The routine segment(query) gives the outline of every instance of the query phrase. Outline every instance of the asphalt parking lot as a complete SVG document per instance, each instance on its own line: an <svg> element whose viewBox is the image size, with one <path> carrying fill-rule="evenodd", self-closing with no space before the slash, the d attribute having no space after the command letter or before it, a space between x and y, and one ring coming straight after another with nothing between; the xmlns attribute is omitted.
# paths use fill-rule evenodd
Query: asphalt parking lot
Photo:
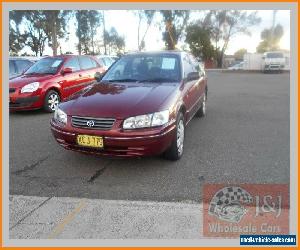
<svg viewBox="0 0 300 250"><path fill-rule="evenodd" d="M11 113L9 118L10 126L10 195L17 195L51 197L78 197L114 200L175 201L197 203L201 201L203 183L289 183L289 74L233 73L209 72L208 84L209 88L208 97L208 112L205 118L195 118L190 122L186 131L184 158L177 162L171 162L159 157L136 159L114 159L89 156L65 150L58 145L52 136L49 125L49 121L52 115L37 111Z"/></svg>

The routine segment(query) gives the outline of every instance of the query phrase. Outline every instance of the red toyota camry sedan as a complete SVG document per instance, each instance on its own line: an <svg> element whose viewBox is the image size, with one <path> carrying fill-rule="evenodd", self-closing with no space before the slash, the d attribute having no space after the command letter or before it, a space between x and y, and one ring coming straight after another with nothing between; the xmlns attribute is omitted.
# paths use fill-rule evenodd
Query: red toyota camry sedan
<svg viewBox="0 0 300 250"><path fill-rule="evenodd" d="M142 156L164 154L168 159L175 160L180 159L183 153L184 146L185 128L188 123L195 115L201 117L206 114L207 78L203 69L195 59L188 53L176 51L169 52L151 52L129 54L122 57L110 68L98 82L73 95L69 100L60 104L56 110L51 121L51 130L58 143L67 149L85 153L115 156Z"/></svg>
<svg viewBox="0 0 300 250"><path fill-rule="evenodd" d="M95 74L100 73L98 74L104 73L105 69L99 65L96 59L90 56L85 56L65 55L63 56L47 57L40 60L32 66L22 75L13 79L9 83L10 111L29 110L43 108L48 112L54 112L59 102L65 99L74 93L80 90L95 81Z"/></svg>

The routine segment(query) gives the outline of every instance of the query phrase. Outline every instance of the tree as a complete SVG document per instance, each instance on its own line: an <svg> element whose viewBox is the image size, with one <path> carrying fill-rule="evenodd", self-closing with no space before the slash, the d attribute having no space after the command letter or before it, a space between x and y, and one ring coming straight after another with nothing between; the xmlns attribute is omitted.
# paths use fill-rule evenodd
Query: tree
<svg viewBox="0 0 300 250"><path fill-rule="evenodd" d="M114 52L114 53L119 54L123 52L125 47L125 42L124 38L120 36L114 27L112 27L109 32L106 32L104 36L104 39L108 47L109 53L110 54Z"/></svg>
<svg viewBox="0 0 300 250"><path fill-rule="evenodd" d="M100 25L102 19L102 15L97 11L95 10L91 10L89 11L88 12L88 20L90 36L91 40L92 54L95 55L95 36L97 32L97 29Z"/></svg>
<svg viewBox="0 0 300 250"><path fill-rule="evenodd" d="M83 53L86 54L91 54L89 53L95 54L95 36L102 19L102 16L98 11L94 10L80 10L76 12L75 16L77 21L77 25L76 36L77 36L79 41L77 47L79 54Z"/></svg>
<svg viewBox="0 0 300 250"><path fill-rule="evenodd" d="M59 46L58 39L64 38L66 33L66 20L68 17L70 13L70 11L53 10L46 10L41 12L44 16L44 32L46 33L48 40L49 45L52 49L54 57L56 54L57 56L57 51Z"/></svg>
<svg viewBox="0 0 300 250"><path fill-rule="evenodd" d="M235 60L243 60L244 56L247 52L247 49L243 48L238 50L234 53L234 56Z"/></svg>
<svg viewBox="0 0 300 250"><path fill-rule="evenodd" d="M160 12L163 18L164 23L165 27L165 31L163 33L163 40L165 41L166 47L169 50L173 50L175 49L179 39L181 37L186 26L189 18L190 11L188 10L161 10Z"/></svg>
<svg viewBox="0 0 300 250"><path fill-rule="evenodd" d="M138 36L137 40L138 50L141 51L145 46L145 38L149 29L151 25L156 11L154 10L138 10L134 13L138 16ZM141 27L143 22L146 22L146 28L142 34L141 32Z"/></svg>
<svg viewBox="0 0 300 250"><path fill-rule="evenodd" d="M76 35L78 38L78 42L77 47L79 55L80 54L82 54L82 52L86 54L89 54L90 50L89 45L89 33L88 14L88 10L78 10L75 15L77 22L77 26Z"/></svg>
<svg viewBox="0 0 300 250"><path fill-rule="evenodd" d="M268 51L277 50L280 48L279 45L279 43L284 33L283 27L279 24L277 24L274 29L272 28L268 29L264 29L261 33L261 37L262 41L259 44L256 49L258 53L263 53Z"/></svg>
<svg viewBox="0 0 300 250"><path fill-rule="evenodd" d="M26 30L23 36L24 36L25 40L24 44L29 47L34 52L36 56L42 56L45 48L45 43L47 39L47 34L45 33L46 27L45 17L43 11L37 10L33 10L29 11L26 11L24 14L25 19L24 24L26 28Z"/></svg>
<svg viewBox="0 0 300 250"><path fill-rule="evenodd" d="M246 11L236 10L213 10L208 12L203 22L204 26L210 30L211 40L214 46L215 50L215 54L217 62L218 67L222 67L224 55L230 41L234 36L238 34L242 34L251 35L249 27L256 25L262 20L257 17L257 11L250 13Z"/></svg>
<svg viewBox="0 0 300 250"><path fill-rule="evenodd" d="M26 37L23 32L22 35L19 28L24 18L24 11L18 11L14 10L16 11L10 11L9 14L9 50L10 54L16 56L23 49L25 45Z"/></svg>
<svg viewBox="0 0 300 250"><path fill-rule="evenodd" d="M53 55L57 55L57 50L59 46L58 39L63 38L65 35L66 20L69 15L70 11L50 10L27 10L25 11L10 11L10 31L11 37L10 39L12 47L11 46L11 51L21 50L25 45L29 46L36 55L42 55L44 50L46 41L48 41L48 45L53 49ZM21 35L19 28L21 23L24 24L25 30ZM16 46L17 42L20 45Z"/></svg>
<svg viewBox="0 0 300 250"><path fill-rule="evenodd" d="M186 27L186 42L189 46L192 54L199 59L204 60L204 61L209 60L213 57L214 57L214 48L212 44L211 45L210 35L210 31L199 23L200 24L192 24Z"/></svg>

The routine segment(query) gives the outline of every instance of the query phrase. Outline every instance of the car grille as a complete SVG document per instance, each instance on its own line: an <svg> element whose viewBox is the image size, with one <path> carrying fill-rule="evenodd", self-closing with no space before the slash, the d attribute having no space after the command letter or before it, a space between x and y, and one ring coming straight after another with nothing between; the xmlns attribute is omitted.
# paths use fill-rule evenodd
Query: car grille
<svg viewBox="0 0 300 250"><path fill-rule="evenodd" d="M13 93L17 90L15 88L9 88L9 93Z"/></svg>
<svg viewBox="0 0 300 250"><path fill-rule="evenodd" d="M72 116L72 126L75 127L90 129L96 129L107 130L111 129L115 121L115 119L111 118L96 118L86 117Z"/></svg>

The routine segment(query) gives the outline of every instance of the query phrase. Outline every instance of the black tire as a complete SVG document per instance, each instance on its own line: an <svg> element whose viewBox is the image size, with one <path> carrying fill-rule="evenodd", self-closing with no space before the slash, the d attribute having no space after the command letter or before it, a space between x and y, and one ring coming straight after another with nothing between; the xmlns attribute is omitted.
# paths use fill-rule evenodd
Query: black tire
<svg viewBox="0 0 300 250"><path fill-rule="evenodd" d="M201 107L199 109L196 114L197 117L204 117L206 114L207 104L206 106L207 100L207 91L205 91L203 100L202 101Z"/></svg>
<svg viewBox="0 0 300 250"><path fill-rule="evenodd" d="M58 92L54 90L50 90L46 93L44 101L44 105L43 107L45 111L50 113L54 112L56 107L57 107L60 102L60 97Z"/></svg>
<svg viewBox="0 0 300 250"><path fill-rule="evenodd" d="M174 138L171 145L166 151L164 154L164 157L169 160L176 161L180 159L183 154L184 144L184 140L185 132L184 134L185 128L184 121L184 117L182 112L180 112L177 117L176 126L176 133L174 134ZM182 147L179 148L178 142L179 130L181 130L181 132L183 127L183 136L181 133L182 137Z"/></svg>

